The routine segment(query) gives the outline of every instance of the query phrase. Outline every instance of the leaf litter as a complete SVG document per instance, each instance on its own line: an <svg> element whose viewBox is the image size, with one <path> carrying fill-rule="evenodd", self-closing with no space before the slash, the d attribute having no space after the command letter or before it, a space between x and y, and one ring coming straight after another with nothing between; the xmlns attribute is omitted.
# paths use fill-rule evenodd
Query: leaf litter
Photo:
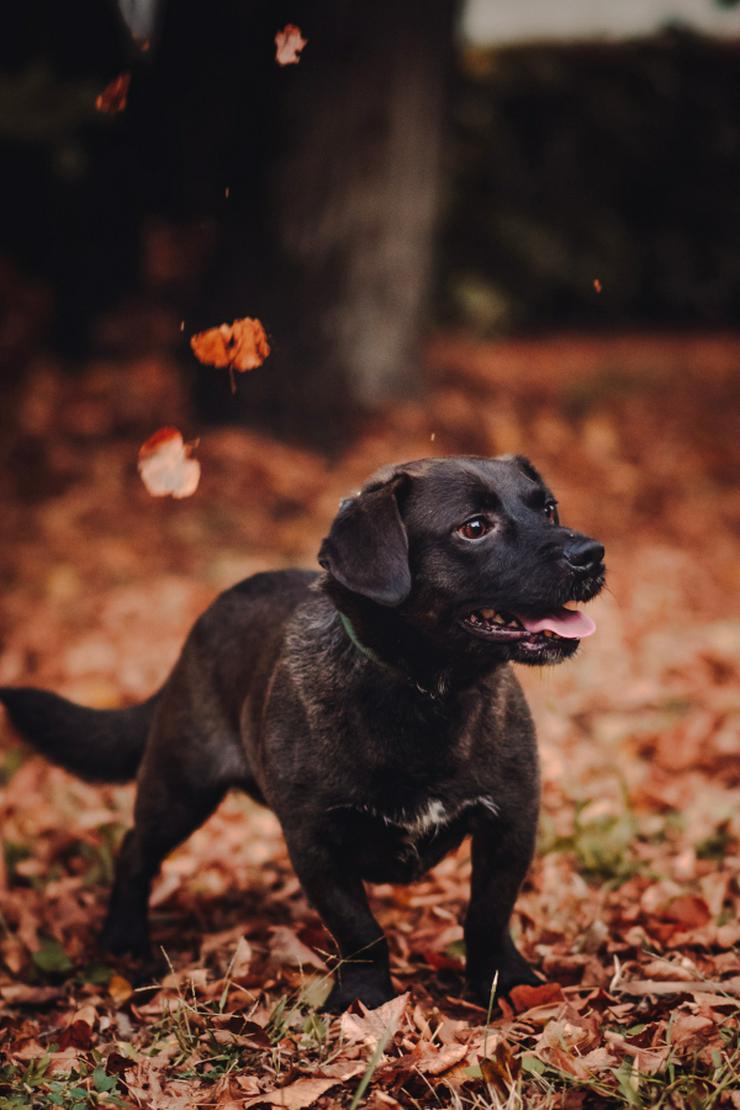
<svg viewBox="0 0 740 1110"><path fill-rule="evenodd" d="M132 409L120 376L147 386L140 368L95 366L62 390L53 365L37 375L26 411L33 443L49 426L44 461L50 493L30 501L0 493L6 531L0 568L13 587L1 597L0 681L45 684L93 705L114 705L144 697L166 675L189 625L217 590L258 569L312 562L339 498L383 461L427 453L431 427L440 453L524 451L536 460L557 490L567 518L607 542L611 593L596 602L599 632L570 666L522 676L539 728L543 768L543 810L538 854L514 915L518 943L549 983L518 991L489 1016L463 998L461 928L471 868L464 848L414 887L374 886L372 903L389 936L398 998L373 1013L360 1007L336 1019L318 1012L334 961L332 944L298 888L274 816L236 794L166 862L154 896L154 934L172 965L152 983L124 962L114 967L96 947L116 846L131 819L131 787L84 785L25 751L1 724L3 854L0 872L0 1107L95 1106L155 1107L350 1106L365 1083L357 1104L370 1106L681 1107L737 1105L739 996L737 687L740 629L726 603L737 583L732 535L739 497L729 481L727 381L740 353L728 339L689 345L662 337L600 347L593 339L481 344L441 335L428 351L429 392L423 403L400 403L367 429L338 464L249 431L209 430L209 469L186 517L132 485L131 454L147 433L147 405ZM181 412L178 380L162 362L150 386ZM94 410L106 444L83 432Z"/></svg>

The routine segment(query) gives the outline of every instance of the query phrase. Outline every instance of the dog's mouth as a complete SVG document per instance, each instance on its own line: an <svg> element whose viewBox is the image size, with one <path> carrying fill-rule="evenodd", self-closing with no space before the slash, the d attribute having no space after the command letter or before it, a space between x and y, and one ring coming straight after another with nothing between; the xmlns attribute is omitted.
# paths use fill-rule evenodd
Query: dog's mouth
<svg viewBox="0 0 740 1110"><path fill-rule="evenodd" d="M590 635L596 630L595 622L583 612L563 607L537 618L497 611L491 608L476 609L463 617L462 622L467 630L480 637L499 643L516 643L528 648L536 648L561 641L577 641Z"/></svg>

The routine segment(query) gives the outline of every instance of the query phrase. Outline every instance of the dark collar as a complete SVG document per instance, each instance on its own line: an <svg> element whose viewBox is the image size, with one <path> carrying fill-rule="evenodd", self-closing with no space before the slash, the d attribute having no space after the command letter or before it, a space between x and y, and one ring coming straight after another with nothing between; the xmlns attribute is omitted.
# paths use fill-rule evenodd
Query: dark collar
<svg viewBox="0 0 740 1110"><path fill-rule="evenodd" d="M384 670L410 684L419 692L433 700L437 700L441 695L441 691L436 693L419 683L406 672L382 659L374 650L362 643L350 619L343 611L338 610L338 614L345 633L358 651L374 664Z"/></svg>

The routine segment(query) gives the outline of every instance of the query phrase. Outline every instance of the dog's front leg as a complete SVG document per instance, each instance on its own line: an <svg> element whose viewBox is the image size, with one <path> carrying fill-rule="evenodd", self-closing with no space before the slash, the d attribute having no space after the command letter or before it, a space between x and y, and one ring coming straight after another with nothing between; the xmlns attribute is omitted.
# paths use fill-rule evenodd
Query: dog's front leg
<svg viewBox="0 0 740 1110"><path fill-rule="evenodd" d="M333 988L324 1005L324 1010L340 1012L357 998L369 1008L376 1007L392 998L395 993L390 977L387 939L371 911L361 878L351 870L350 864L327 841L325 830L301 829L284 829L292 862L303 889L337 943L341 959Z"/></svg>
<svg viewBox="0 0 740 1110"><path fill-rule="evenodd" d="M473 833L471 900L465 923L468 983L473 994L482 1005L488 1005L495 979L497 996L506 995L517 984L535 985L540 982L527 962L517 950L509 932L509 922L516 898L532 857L536 816L529 820L520 812L517 821L508 828L504 822L494 818L483 820Z"/></svg>

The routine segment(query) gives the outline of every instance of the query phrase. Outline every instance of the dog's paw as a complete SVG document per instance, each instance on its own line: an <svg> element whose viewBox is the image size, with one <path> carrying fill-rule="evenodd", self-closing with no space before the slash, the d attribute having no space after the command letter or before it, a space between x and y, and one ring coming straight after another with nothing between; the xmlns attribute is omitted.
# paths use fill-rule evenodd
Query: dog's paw
<svg viewBox="0 0 740 1110"><path fill-rule="evenodd" d="M106 921L100 939L101 946L105 952L115 956L130 956L139 961L151 961L152 953L148 930L145 923L119 918Z"/></svg>
<svg viewBox="0 0 740 1110"><path fill-rule="evenodd" d="M321 1008L322 1012L333 1013L341 1013L355 1001L359 1001L368 1009L374 1009L393 998L396 994L390 982L386 983L381 980L367 978L363 980L336 981L329 995Z"/></svg>
<svg viewBox="0 0 740 1110"><path fill-rule="evenodd" d="M469 993L478 1004L487 1008L491 1002L491 995L494 994L494 1000L508 996L514 988L521 985L540 986L543 980L517 951L516 953L508 956L484 976L478 975L468 978Z"/></svg>

